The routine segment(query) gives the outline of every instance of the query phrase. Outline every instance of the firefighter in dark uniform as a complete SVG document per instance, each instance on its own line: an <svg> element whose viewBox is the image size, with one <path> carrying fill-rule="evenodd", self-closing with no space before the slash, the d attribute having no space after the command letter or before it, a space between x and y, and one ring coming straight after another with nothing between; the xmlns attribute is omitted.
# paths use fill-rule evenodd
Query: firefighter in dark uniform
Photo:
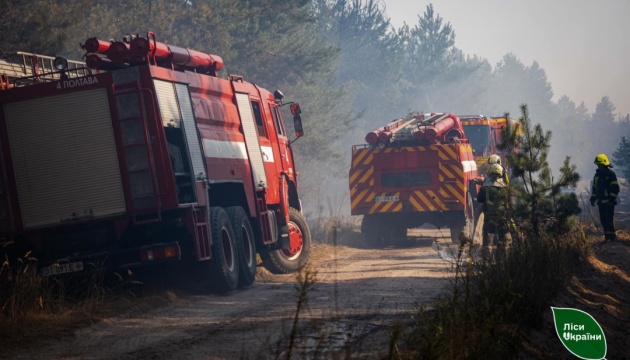
<svg viewBox="0 0 630 360"><path fill-rule="evenodd" d="M483 236L482 253L485 255L490 255L490 245L496 246L499 251L506 251L511 244L512 238L510 232L511 219L509 216L509 201L510 203L509 189L503 179L503 167L498 164L494 164L488 167L488 176L477 196L477 201L483 205L484 221L482 238ZM491 241L491 234L496 234L495 240Z"/></svg>
<svg viewBox="0 0 630 360"><path fill-rule="evenodd" d="M615 172L611 169L613 166L605 154L598 154L595 159L594 164L598 166L592 182L592 190L590 200L592 206L598 205L599 209L600 221L604 231L605 241L612 241L616 240L616 235L614 223L614 208L617 203L617 197L620 189Z"/></svg>

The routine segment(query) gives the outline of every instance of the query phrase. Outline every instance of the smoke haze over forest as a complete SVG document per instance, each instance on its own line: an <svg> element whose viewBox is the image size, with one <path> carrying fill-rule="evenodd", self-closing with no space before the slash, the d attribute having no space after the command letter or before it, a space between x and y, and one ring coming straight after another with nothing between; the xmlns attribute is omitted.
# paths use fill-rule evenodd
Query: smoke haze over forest
<svg viewBox="0 0 630 360"><path fill-rule="evenodd" d="M628 67L624 65L628 56L627 26L628 2L621 0L586 1L580 0L509 2L494 0L467 2L443 1L410 3L403 0L262 0L255 2L235 0L129 0L25 1L11 0L2 3L0 23L0 53L7 54L18 51L63 55L76 59L84 55L78 45L91 37L120 40L125 34L155 32L159 41L222 56L226 65L219 75L238 74L270 90L281 89L288 100L301 103L305 135L294 144L304 207L314 217L336 213L349 213L347 178L352 144L362 143L366 133L394 119L404 117L413 112L443 112L500 116L508 111L513 119L520 117L519 106L524 103L528 105L532 122L553 133L549 162L555 172L568 155L587 184L594 171L593 157L600 152L611 154L619 147L621 137L630 134ZM601 71L618 69L610 81Z"/></svg>
<svg viewBox="0 0 630 360"><path fill-rule="evenodd" d="M621 136L628 134L630 102L623 102L618 105L613 100L626 101L630 96L630 72L624 60L630 56L630 43L623 38L630 30L630 25L621 18L630 11L630 3L607 1L595 4L589 1L559 1L552 4L537 1L516 3L491 0L469 2L437 1L432 4L433 15L428 16L428 2L411 3L400 0L386 0L381 2L363 1L363 12L357 10L354 16L366 19L375 18L370 12L370 5L382 8L385 21L389 20L390 33L402 38L406 48L401 57L419 57L421 62L403 67L402 76L398 80L401 97L408 100L383 108L383 103L366 95L363 102L355 102L355 110L363 110L365 126L354 131L353 143L362 142L365 133L395 118L405 116L406 111L435 111L496 116L509 112L512 117L519 118L519 104L528 103L532 120L553 133L549 161L553 171L557 171L567 155L583 177L580 187L586 186L593 173L592 157L601 152L611 154L618 147ZM370 68L357 52L364 49L356 44L360 37L356 31L349 31L341 48L343 62L345 52L352 66L347 81L363 79L358 68L366 67L362 75L368 77L372 74ZM431 39L422 37L419 27L426 33L440 34L447 27L452 31L436 42L447 48L439 55L440 45L423 47L422 42L431 44ZM365 79L365 91L378 91L384 87L378 81ZM435 55L442 63L437 65L425 57L427 49L438 50ZM554 83L545 67L546 63L555 70ZM394 55L391 62L382 62L389 67L396 62ZM418 69L426 70L424 76L418 75ZM386 56L374 49L375 56ZM415 39L421 44L417 47L412 46ZM350 146L341 142L347 148L346 163ZM366 39L364 45L369 47L372 43ZM395 92L380 91L395 96Z"/></svg>
<svg viewBox="0 0 630 360"><path fill-rule="evenodd" d="M591 112L605 94L617 105L617 112L621 114L630 113L630 71L626 61L630 56L630 42L626 39L630 31L630 23L626 20L630 11L630 2L623 0L592 1L588 0L563 0L549 1L541 0L519 1L485 0L467 1L433 0L434 9L453 26L456 36L456 46L466 53L486 58L491 64L495 64L509 51L526 63L536 61L545 69L554 91L554 100L558 100L563 94L578 102L584 101ZM415 24L429 2L411 2L403 0L384 0L385 9L394 27L399 28L405 23Z"/></svg>

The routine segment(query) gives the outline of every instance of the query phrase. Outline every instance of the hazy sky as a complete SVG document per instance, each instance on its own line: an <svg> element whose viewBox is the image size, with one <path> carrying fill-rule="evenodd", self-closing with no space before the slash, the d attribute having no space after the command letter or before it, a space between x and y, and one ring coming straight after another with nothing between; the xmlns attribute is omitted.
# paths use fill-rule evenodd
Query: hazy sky
<svg viewBox="0 0 630 360"><path fill-rule="evenodd" d="M405 22L412 27L418 23L418 15L422 15L429 3L433 4L434 11L453 27L456 36L454 45L469 55L477 55L488 60L494 66L507 53L512 53L528 67L535 60L545 71L554 91L554 100L565 94L578 105L583 101L591 113L603 96L608 96L616 107L616 113L630 114L630 0L440 0L424 1L402 0L382 0L386 7L386 13L390 18L392 25L398 28Z"/></svg>

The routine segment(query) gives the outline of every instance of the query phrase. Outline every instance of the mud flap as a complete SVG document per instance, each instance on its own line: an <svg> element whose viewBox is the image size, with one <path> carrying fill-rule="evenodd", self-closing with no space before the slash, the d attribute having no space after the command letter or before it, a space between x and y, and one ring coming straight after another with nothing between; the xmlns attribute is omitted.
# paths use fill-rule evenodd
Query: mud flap
<svg viewBox="0 0 630 360"><path fill-rule="evenodd" d="M289 229L288 225L280 225L282 226L278 226L278 248L283 249L288 249L290 248L290 244Z"/></svg>

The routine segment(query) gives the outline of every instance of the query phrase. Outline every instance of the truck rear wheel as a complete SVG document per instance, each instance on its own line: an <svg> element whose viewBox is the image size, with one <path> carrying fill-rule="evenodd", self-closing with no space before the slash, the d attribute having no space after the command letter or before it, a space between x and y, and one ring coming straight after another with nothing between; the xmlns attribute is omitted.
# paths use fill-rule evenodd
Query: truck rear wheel
<svg viewBox="0 0 630 360"><path fill-rule="evenodd" d="M373 216L368 215L364 215L362 220L361 227L361 233L364 238L369 245L381 247L385 244L383 237L381 233L380 222Z"/></svg>
<svg viewBox="0 0 630 360"><path fill-rule="evenodd" d="M372 215L364 215L361 225L361 233L368 244L373 246L380 247L387 245L404 243L407 239L407 228L395 223L385 223L382 219Z"/></svg>
<svg viewBox="0 0 630 360"><path fill-rule="evenodd" d="M211 287L221 292L227 292L233 290L237 287L239 278L239 266L238 251L233 228L228 215L222 207L212 207L210 210L210 215L212 242L211 250L212 252L212 259L207 262L210 274Z"/></svg>
<svg viewBox="0 0 630 360"><path fill-rule="evenodd" d="M306 221L301 213L293 208L289 208L289 222L288 226L289 230L290 249L281 249L269 251L265 249L260 252L264 266L271 272L275 274L285 274L297 272L304 267L307 263L311 253L311 235Z"/></svg>
<svg viewBox="0 0 630 360"><path fill-rule="evenodd" d="M256 248L251 224L245 210L239 206L234 206L226 209L233 228L238 252L239 265L240 267L238 285L240 287L250 285L254 283L256 274Z"/></svg>
<svg viewBox="0 0 630 360"><path fill-rule="evenodd" d="M451 236L451 240L453 244L460 244L460 236L464 237L471 242L474 238L475 220L475 212L473 206L473 202L470 193L467 193L467 199L466 208L464 212L465 217L454 220L450 230Z"/></svg>

